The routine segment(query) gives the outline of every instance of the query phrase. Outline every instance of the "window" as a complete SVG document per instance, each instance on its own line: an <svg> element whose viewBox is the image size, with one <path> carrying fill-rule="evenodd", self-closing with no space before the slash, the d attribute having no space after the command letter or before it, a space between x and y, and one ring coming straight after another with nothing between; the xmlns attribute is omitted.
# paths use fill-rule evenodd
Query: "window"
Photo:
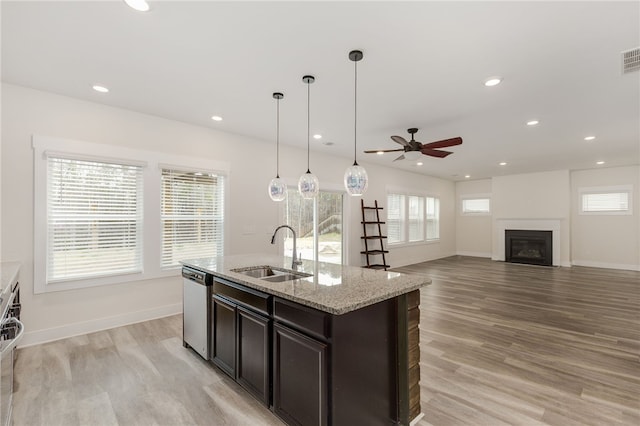
<svg viewBox="0 0 640 426"><path fill-rule="evenodd" d="M121 146L100 144L34 135L34 240L42 243L34 244L34 269L33 284L34 294L91 287L174 276L179 276L179 260L222 254L224 247L224 217L228 164L214 160L139 150Z"/></svg>
<svg viewBox="0 0 640 426"><path fill-rule="evenodd" d="M420 241L424 239L425 211L425 201L424 197L412 196L408 196L408 210L409 232L409 241Z"/></svg>
<svg viewBox="0 0 640 426"><path fill-rule="evenodd" d="M415 243L419 242L430 241L439 239L439 213L440 207L438 198L395 193L389 193L387 197L387 234L389 244Z"/></svg>
<svg viewBox="0 0 640 426"><path fill-rule="evenodd" d="M439 199L432 197L426 197L427 222L426 237L427 240L437 240L440 238L439 229L439 211L440 213Z"/></svg>
<svg viewBox="0 0 640 426"><path fill-rule="evenodd" d="M47 213L47 260L46 264L47 282L138 272L142 272L142 167L112 162L87 161L49 156L47 162L47 195L46 199Z"/></svg>
<svg viewBox="0 0 640 426"><path fill-rule="evenodd" d="M623 186L619 187L580 188L580 214L631 214L631 200L632 186Z"/></svg>
<svg viewBox="0 0 640 426"><path fill-rule="evenodd" d="M490 215L490 198L463 198L461 201L461 211L462 215Z"/></svg>
<svg viewBox="0 0 640 426"><path fill-rule="evenodd" d="M322 262L343 264L343 193L324 191L320 191L315 200L306 200L301 197L297 189L288 188L283 222L295 229L297 237L297 250L300 258L310 260L317 259ZM286 232L284 243L284 256L291 256L293 249L293 239L290 231L282 230L278 232Z"/></svg>
<svg viewBox="0 0 640 426"><path fill-rule="evenodd" d="M405 196L401 194L388 194L387 230L388 242L391 244L403 242L405 233L404 229L405 217L404 211L405 207Z"/></svg>
<svg viewBox="0 0 640 426"><path fill-rule="evenodd" d="M161 215L162 227L162 244L161 267L166 268L179 267L182 260L204 257L210 257L222 254L223 248L223 223L224 177L208 173L182 171L163 168L161 173L162 187Z"/></svg>

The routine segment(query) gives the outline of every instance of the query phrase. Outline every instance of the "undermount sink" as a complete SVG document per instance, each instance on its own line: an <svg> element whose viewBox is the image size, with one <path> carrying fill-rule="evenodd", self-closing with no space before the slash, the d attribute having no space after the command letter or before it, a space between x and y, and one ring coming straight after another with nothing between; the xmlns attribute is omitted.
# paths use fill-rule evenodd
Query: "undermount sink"
<svg viewBox="0 0 640 426"><path fill-rule="evenodd" d="M271 282L280 282L293 280L312 276L312 274L303 273L270 266L257 266L251 267L232 269L230 271Z"/></svg>

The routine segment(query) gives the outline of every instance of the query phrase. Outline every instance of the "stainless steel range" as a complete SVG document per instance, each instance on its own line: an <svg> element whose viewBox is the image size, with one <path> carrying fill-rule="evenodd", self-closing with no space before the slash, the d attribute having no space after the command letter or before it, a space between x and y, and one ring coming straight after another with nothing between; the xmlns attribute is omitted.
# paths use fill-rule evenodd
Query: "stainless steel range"
<svg viewBox="0 0 640 426"><path fill-rule="evenodd" d="M16 346L24 334L24 327L20 320L20 293L18 277L19 264L12 262L1 264L2 271L0 283L2 286L0 296L0 311L2 315L0 322L0 426L6 426L11 424L12 399L13 387L13 369Z"/></svg>

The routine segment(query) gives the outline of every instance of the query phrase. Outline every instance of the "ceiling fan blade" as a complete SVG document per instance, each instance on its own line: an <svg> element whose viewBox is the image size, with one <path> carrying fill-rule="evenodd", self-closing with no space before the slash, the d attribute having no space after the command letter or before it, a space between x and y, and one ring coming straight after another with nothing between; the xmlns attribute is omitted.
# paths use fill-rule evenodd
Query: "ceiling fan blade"
<svg viewBox="0 0 640 426"><path fill-rule="evenodd" d="M462 144L462 142L463 142L461 137L454 137L456 138L452 138L433 142L425 144L423 144L423 148L432 148L430 149L439 148L443 148Z"/></svg>
<svg viewBox="0 0 640 426"><path fill-rule="evenodd" d="M438 150L427 148L423 148L421 152L422 152L422 154L430 156L439 158L443 158L453 153L449 151Z"/></svg>
<svg viewBox="0 0 640 426"><path fill-rule="evenodd" d="M393 160L394 162L397 161L405 159L405 157L403 153L402 155L397 158L394 160Z"/></svg>
<svg viewBox="0 0 640 426"><path fill-rule="evenodd" d="M364 153L375 153L382 152L384 153L389 152L393 152L406 151L403 149L393 149L389 150L365 150Z"/></svg>
<svg viewBox="0 0 640 426"><path fill-rule="evenodd" d="M391 139L396 142L404 146L409 146L409 142L401 136L391 136Z"/></svg>

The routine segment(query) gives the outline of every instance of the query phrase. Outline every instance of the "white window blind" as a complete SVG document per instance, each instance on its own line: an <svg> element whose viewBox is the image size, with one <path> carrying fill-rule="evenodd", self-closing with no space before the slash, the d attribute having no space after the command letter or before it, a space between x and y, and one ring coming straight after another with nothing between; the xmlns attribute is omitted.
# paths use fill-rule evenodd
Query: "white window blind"
<svg viewBox="0 0 640 426"><path fill-rule="evenodd" d="M582 193L582 212L625 212L629 210L629 192L605 192L601 193Z"/></svg>
<svg viewBox="0 0 640 426"><path fill-rule="evenodd" d="M439 215L440 211L439 204L439 199L431 197L426 197L426 204L427 226L427 240L434 240L439 239Z"/></svg>
<svg viewBox="0 0 640 426"><path fill-rule="evenodd" d="M425 197L412 196L408 196L409 241L423 241L425 238L425 206Z"/></svg>
<svg viewBox="0 0 640 426"><path fill-rule="evenodd" d="M390 244L401 242L405 240L405 196L401 194L388 194L387 199L388 208L387 217L387 232L389 245Z"/></svg>
<svg viewBox="0 0 640 426"><path fill-rule="evenodd" d="M161 267L166 268L178 267L181 260L222 255L224 244L223 226L224 222L224 176L212 174L173 170L169 169L162 169L162 196L161 209L162 231L162 250Z"/></svg>
<svg viewBox="0 0 640 426"><path fill-rule="evenodd" d="M462 214L490 214L490 198L477 198L475 199L462 199Z"/></svg>
<svg viewBox="0 0 640 426"><path fill-rule="evenodd" d="M142 272L142 215L143 211L142 188L142 167L118 163L78 160L48 156L47 161L47 283L101 276Z"/></svg>

